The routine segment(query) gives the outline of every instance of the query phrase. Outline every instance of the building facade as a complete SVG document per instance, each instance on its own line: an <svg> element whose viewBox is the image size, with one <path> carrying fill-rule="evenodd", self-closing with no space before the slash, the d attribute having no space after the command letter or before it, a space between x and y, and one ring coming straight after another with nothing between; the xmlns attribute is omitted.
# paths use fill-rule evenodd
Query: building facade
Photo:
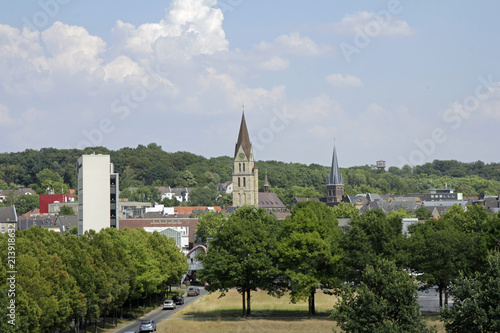
<svg viewBox="0 0 500 333"><path fill-rule="evenodd" d="M233 173L232 177L233 183L233 207L240 207L244 205L250 205L255 207L259 207L258 178L258 169L254 160L253 149L249 137L244 115L243 113L238 138L235 149Z"/></svg>
<svg viewBox="0 0 500 333"><path fill-rule="evenodd" d="M99 231L104 228L113 227L117 228L119 221L117 208L118 206L119 186L119 178L118 174L114 173L114 168L109 155L84 155L79 158L77 167L78 177L78 234L83 235L85 231L92 230Z"/></svg>

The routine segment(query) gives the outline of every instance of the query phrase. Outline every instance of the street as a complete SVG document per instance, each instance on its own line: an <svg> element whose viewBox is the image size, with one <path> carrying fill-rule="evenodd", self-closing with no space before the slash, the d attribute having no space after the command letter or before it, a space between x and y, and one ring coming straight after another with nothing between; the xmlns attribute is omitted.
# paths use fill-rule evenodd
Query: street
<svg viewBox="0 0 500 333"><path fill-rule="evenodd" d="M199 287L200 289L200 295L195 297L188 297L184 295L185 304L176 306L178 307L174 310L163 310L161 306L142 317L137 319L133 322L113 332L115 333L134 332L139 332L139 325L142 320L152 320L158 325L159 323L186 306L191 302L208 293L203 287Z"/></svg>

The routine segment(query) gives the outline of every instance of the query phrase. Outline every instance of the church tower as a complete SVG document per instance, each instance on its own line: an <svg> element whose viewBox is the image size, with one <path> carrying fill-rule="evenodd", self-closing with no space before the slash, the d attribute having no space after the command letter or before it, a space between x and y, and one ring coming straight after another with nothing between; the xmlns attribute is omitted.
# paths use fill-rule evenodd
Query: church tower
<svg viewBox="0 0 500 333"><path fill-rule="evenodd" d="M254 160L253 149L249 137L244 115L243 113L237 142L235 149L233 175L233 207L239 207L245 205L250 205L258 208L258 169Z"/></svg>
<svg viewBox="0 0 500 333"><path fill-rule="evenodd" d="M339 170L337 156L335 146L334 147L333 154L331 171L328 177L326 187L327 195L326 197L328 205L335 205L340 202L341 202L344 195L344 186L343 182L342 175Z"/></svg>

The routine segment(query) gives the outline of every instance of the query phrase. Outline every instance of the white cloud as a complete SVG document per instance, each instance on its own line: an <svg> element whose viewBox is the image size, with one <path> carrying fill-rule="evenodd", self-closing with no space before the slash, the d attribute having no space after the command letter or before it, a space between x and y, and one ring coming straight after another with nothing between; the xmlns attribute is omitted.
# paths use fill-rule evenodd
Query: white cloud
<svg viewBox="0 0 500 333"><path fill-rule="evenodd" d="M0 104L0 126L5 127L7 127L14 123L14 121L11 117L9 113L9 109L4 105Z"/></svg>
<svg viewBox="0 0 500 333"><path fill-rule="evenodd" d="M208 55L227 50L229 44L225 37L225 33L222 27L223 16L221 10L212 8L216 4L216 0L174 0L171 5L166 18L157 23L151 23L143 24L136 28L130 24L118 20L113 30L114 39L126 50L139 55L152 54L157 49L170 53L175 54L180 52L184 56L189 57L203 54Z"/></svg>
<svg viewBox="0 0 500 333"><path fill-rule="evenodd" d="M255 49L260 52L270 53L276 55L299 56L317 56L328 55L332 53L331 47L326 45L319 45L308 37L303 37L298 33L289 33L291 34L278 36L273 42L269 42L263 41L256 45Z"/></svg>
<svg viewBox="0 0 500 333"><path fill-rule="evenodd" d="M331 26L334 32L344 34L355 34L359 32L362 32L374 34L381 36L408 36L412 35L416 32L409 26L407 22L396 18L394 15L384 15L376 14L365 11L362 11L346 15L339 23L335 23Z"/></svg>
<svg viewBox="0 0 500 333"><path fill-rule="evenodd" d="M4 58L18 58L25 59L35 54L41 54L42 49L39 43L39 37L40 33L37 31L32 31L26 28L21 31L18 29L5 25L0 24L0 55Z"/></svg>
<svg viewBox="0 0 500 333"><path fill-rule="evenodd" d="M137 63L133 61L127 56L121 55L116 58L104 66L104 73L105 71L104 80L107 81L112 79L121 84L125 79L125 78L133 75L135 76L144 75L144 69Z"/></svg>
<svg viewBox="0 0 500 333"><path fill-rule="evenodd" d="M51 27L41 33L41 38L47 51L47 58L45 58L45 65L41 64L44 69L53 70L55 71L60 70L64 71L71 75L81 71L92 73L101 66L102 60L99 56L106 51L106 43L99 37L90 35L85 28L77 26L72 26L59 22L55 22Z"/></svg>
<svg viewBox="0 0 500 333"><path fill-rule="evenodd" d="M199 77L198 82L201 88L198 92L198 97L195 101L203 100L212 102L215 110L217 104L219 110L226 107L231 110L240 109L244 103L245 109L249 110L262 111L274 107L278 104L282 104L286 97L284 86L276 86L269 90L261 87L251 88L241 85L228 74L224 73L218 73L215 68L209 68ZM203 111L207 113L207 107L202 107ZM192 98L190 102L195 102Z"/></svg>
<svg viewBox="0 0 500 333"><path fill-rule="evenodd" d="M279 71L284 70L289 68L290 62L288 59L285 59L281 57L276 56L262 62L258 65L258 68L269 71Z"/></svg>
<svg viewBox="0 0 500 333"><path fill-rule="evenodd" d="M337 119L345 118L345 112L337 101L333 100L326 94L322 94L316 97L306 100L302 101L298 101L289 106L290 113L296 116L299 120L303 121L312 122L323 121L329 117L333 116Z"/></svg>
<svg viewBox="0 0 500 333"><path fill-rule="evenodd" d="M325 79L327 83L335 87L360 87L364 86L364 85L361 79L355 76L351 75L344 75L340 74L336 73L338 74L332 74L328 75Z"/></svg>
<svg viewBox="0 0 500 333"><path fill-rule="evenodd" d="M451 123L453 127L460 126L465 121L469 122L474 121L482 121L491 119L500 120L500 82L496 82L488 87L479 86L486 92L467 96L461 101L456 101L450 104L443 114L443 118L446 122Z"/></svg>

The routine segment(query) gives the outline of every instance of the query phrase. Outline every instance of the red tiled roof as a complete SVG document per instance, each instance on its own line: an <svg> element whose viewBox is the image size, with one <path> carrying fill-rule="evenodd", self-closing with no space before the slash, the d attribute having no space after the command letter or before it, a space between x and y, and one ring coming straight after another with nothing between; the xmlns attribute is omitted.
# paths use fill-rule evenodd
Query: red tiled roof
<svg viewBox="0 0 500 333"><path fill-rule="evenodd" d="M174 209L175 213L181 215L187 215L192 214L194 210L198 210L205 211L209 208L206 206L192 206L188 207L184 206L175 206ZM219 206L215 206L213 207L212 207L215 211L220 212L222 211L222 208Z"/></svg>

